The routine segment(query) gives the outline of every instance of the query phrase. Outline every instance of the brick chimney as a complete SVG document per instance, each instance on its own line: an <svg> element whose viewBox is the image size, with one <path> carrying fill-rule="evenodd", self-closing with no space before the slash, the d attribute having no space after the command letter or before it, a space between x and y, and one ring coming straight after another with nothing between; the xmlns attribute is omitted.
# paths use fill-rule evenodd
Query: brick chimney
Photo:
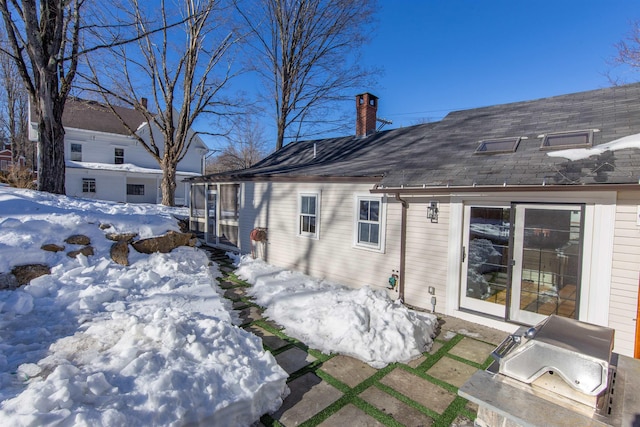
<svg viewBox="0 0 640 427"><path fill-rule="evenodd" d="M356 137L364 137L376 132L376 124L377 116L376 118L378 98L370 93L365 93L356 95Z"/></svg>

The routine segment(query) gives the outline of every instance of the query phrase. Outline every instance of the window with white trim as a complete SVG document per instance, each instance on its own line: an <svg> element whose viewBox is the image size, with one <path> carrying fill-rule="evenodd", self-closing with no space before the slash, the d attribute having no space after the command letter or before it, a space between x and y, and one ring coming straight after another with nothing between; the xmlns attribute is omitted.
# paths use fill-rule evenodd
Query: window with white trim
<svg viewBox="0 0 640 427"><path fill-rule="evenodd" d="M301 236L316 238L319 236L318 230L319 220L319 193L301 193L299 196L299 225L298 234Z"/></svg>
<svg viewBox="0 0 640 427"><path fill-rule="evenodd" d="M356 246L379 250L382 248L383 229L382 214L383 205L382 198L378 197L360 196L356 196L356 203L355 234L355 242Z"/></svg>
<svg viewBox="0 0 640 427"><path fill-rule="evenodd" d="M82 161L82 144L72 143L70 145L70 160L75 161Z"/></svg>
<svg viewBox="0 0 640 427"><path fill-rule="evenodd" d="M115 148L114 151L114 164L124 164L124 149L122 148Z"/></svg>
<svg viewBox="0 0 640 427"><path fill-rule="evenodd" d="M127 195L138 195L143 196L144 194L144 185L142 184L127 184Z"/></svg>
<svg viewBox="0 0 640 427"><path fill-rule="evenodd" d="M93 178L84 178L83 177L82 182L83 193L96 193L96 180Z"/></svg>

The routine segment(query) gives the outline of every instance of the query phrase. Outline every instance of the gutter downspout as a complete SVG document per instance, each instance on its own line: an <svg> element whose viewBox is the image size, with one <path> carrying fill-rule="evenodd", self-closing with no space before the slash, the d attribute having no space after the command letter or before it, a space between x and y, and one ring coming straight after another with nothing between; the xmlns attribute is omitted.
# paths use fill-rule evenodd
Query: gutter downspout
<svg viewBox="0 0 640 427"><path fill-rule="evenodd" d="M407 218L407 211L409 206L408 202L400 197L399 193L395 193L395 199L402 203L401 228L400 255L399 278L399 282L398 286L399 292L399 298L402 303L404 303L404 278L405 270L406 248L406 240Z"/></svg>

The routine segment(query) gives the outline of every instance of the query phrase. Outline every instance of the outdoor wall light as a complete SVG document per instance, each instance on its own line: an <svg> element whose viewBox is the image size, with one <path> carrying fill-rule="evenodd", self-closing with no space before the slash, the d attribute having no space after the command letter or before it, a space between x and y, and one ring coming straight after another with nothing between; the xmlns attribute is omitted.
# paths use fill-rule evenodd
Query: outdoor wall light
<svg viewBox="0 0 640 427"><path fill-rule="evenodd" d="M427 218L431 220L432 223L437 223L438 221L438 214L439 210L437 201L430 201L428 206L427 207Z"/></svg>

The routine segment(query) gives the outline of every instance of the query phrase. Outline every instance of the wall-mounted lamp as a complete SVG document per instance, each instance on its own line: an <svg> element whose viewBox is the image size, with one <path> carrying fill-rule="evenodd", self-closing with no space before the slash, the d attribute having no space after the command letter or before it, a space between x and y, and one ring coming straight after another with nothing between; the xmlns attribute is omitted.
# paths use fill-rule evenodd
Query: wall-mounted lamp
<svg viewBox="0 0 640 427"><path fill-rule="evenodd" d="M439 210L437 201L430 201L428 206L427 207L427 218L429 218L433 224L438 222L438 214Z"/></svg>

